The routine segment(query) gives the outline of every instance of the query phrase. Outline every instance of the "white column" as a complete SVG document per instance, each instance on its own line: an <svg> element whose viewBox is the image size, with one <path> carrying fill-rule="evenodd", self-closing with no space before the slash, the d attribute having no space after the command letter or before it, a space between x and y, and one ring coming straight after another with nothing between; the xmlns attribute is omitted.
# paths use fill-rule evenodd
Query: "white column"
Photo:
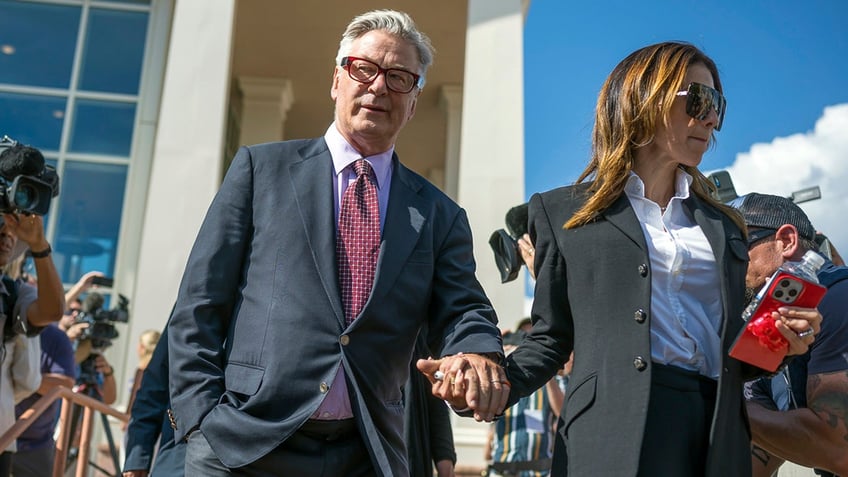
<svg viewBox="0 0 848 477"><path fill-rule="evenodd" d="M512 283L502 284L487 240L494 230L505 227L505 214L512 207L524 202L523 41L523 6L521 0L469 0L468 29L466 43L460 155L458 175L458 201L467 210L474 235L478 275L499 316L500 326L511 328L522 317L524 310L524 272ZM483 465L482 444L488 426L466 418L454 419L455 444L462 463Z"/></svg>
<svg viewBox="0 0 848 477"><path fill-rule="evenodd" d="M230 64L235 4L234 0L180 0L175 3L167 63L153 153L153 161L141 236L136 285L133 294L131 325L136 339L141 330L150 328L161 329L169 316L191 247L206 211L222 180L222 156L229 89ZM136 360L130 359L127 367L133 367Z"/></svg>
<svg viewBox="0 0 848 477"><path fill-rule="evenodd" d="M443 189L448 195L456 200L458 196L458 182L460 154L462 117L462 87L458 85L445 85L440 88L439 103L446 115L446 152Z"/></svg>
<svg viewBox="0 0 848 477"><path fill-rule="evenodd" d="M294 99L294 94L290 80L281 78L271 78L240 76L238 80L238 87L241 94L241 101L242 105L239 144L246 145L282 140L284 136L285 119Z"/></svg>

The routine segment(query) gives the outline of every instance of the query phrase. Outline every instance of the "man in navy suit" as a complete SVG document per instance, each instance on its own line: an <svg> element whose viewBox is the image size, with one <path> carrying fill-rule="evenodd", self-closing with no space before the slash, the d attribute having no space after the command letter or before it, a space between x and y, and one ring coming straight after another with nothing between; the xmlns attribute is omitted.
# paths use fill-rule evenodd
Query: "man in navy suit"
<svg viewBox="0 0 848 477"><path fill-rule="evenodd" d="M130 412L130 419L126 436L126 456L122 477L146 477L147 475L169 477L180 477L184 475L185 443L174 439L174 432L166 418L166 412L168 408L168 331L166 327L143 374L143 378Z"/></svg>
<svg viewBox="0 0 848 477"><path fill-rule="evenodd" d="M437 188L399 162L393 146L400 131L413 114L433 52L429 42L405 13L380 9L355 17L342 36L331 87L336 119L321 138L273 143L240 148L207 214L187 264L169 329L171 418L177 440L188 440L185 475L407 476L408 471L403 424L403 391L418 331L426 324L430 347L476 375L505 380L503 369L495 362L503 355L495 314L475 275L472 238L465 212ZM347 186L366 177L379 205L379 241L373 283L361 309L351 314L342 296L336 247ZM483 410L504 407L506 390L485 383L483 391L472 399ZM362 171L364 158L374 175Z"/></svg>

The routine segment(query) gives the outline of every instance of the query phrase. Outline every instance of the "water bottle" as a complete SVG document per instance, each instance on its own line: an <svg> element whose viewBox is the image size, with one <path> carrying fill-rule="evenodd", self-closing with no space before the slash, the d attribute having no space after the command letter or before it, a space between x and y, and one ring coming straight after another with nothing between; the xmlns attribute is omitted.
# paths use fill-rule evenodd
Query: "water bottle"
<svg viewBox="0 0 848 477"><path fill-rule="evenodd" d="M824 264L825 260L822 256L812 250L806 252L800 261L790 262L785 263L779 268L796 277L815 284L819 284L817 273Z"/></svg>

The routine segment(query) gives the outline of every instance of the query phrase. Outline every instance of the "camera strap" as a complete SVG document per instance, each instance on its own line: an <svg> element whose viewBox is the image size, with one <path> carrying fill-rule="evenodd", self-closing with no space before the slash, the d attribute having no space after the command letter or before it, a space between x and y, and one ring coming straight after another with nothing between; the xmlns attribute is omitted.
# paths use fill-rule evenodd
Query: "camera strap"
<svg viewBox="0 0 848 477"><path fill-rule="evenodd" d="M3 318L3 343L11 341L17 333L15 327L15 321L12 316L18 293L18 282L9 277L4 274L2 277L2 282L6 289L7 293L0 296L0 314Z"/></svg>

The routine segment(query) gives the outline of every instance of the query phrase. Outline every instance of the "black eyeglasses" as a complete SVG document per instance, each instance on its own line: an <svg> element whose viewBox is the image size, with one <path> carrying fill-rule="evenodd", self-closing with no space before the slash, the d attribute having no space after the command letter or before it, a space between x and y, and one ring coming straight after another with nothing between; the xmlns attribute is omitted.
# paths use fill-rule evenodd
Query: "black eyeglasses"
<svg viewBox="0 0 848 477"><path fill-rule="evenodd" d="M376 80L377 76L383 72L385 79L387 88L392 91L403 94L408 93L417 86L421 89L424 84L424 80L422 76L403 69L395 68L383 68L375 63L368 60L352 56L342 57L341 66L347 70L351 79L364 84L369 84Z"/></svg>
<svg viewBox="0 0 848 477"><path fill-rule="evenodd" d="M709 114L712 109L716 110L718 118L715 128L717 131L721 129L726 110L726 100L722 94L717 90L704 84L694 82L689 84L686 90L677 92L675 96L687 96L686 108L686 112L689 116L698 120L704 120Z"/></svg>
<svg viewBox="0 0 848 477"><path fill-rule="evenodd" d="M759 229L748 229L748 238L747 240L748 246L750 249L755 243L767 238L775 234L777 230L766 228Z"/></svg>

